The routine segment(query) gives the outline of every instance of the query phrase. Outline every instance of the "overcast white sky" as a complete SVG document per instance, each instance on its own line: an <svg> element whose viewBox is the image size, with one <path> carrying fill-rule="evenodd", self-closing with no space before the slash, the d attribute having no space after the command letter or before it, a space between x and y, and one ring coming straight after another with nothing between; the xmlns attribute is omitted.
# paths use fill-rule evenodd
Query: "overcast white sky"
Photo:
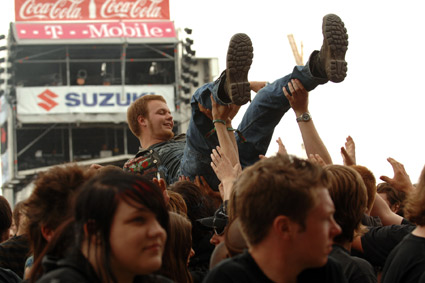
<svg viewBox="0 0 425 283"><path fill-rule="evenodd" d="M292 32L298 45L302 39L304 46L304 63L312 51L320 48L322 41L321 29L322 17L328 13L338 14L345 22L349 35L349 48L346 58L348 62L348 75L345 81L339 84L329 83L310 92L310 111L320 134L336 164L341 164L340 149L349 134L356 141L357 163L370 168L378 179L380 175L392 175L392 170L386 158L391 156L404 164L413 182L417 182L420 172L425 164L424 129L424 92L419 82L424 81L425 43L423 30L425 23L421 1L365 0L350 1L338 0L302 0L292 1L270 0L255 1L251 0L169 0L171 17L177 28L189 27L193 29L194 48L198 57L219 57L220 70L225 68L225 57L229 39L234 33L245 32L251 37L254 47L254 59L249 76L249 80L265 80L272 81L291 72L295 62L286 36ZM280 135L290 153L299 154L302 141L293 113L290 109L275 131L276 139ZM0 19L0 33L6 33L9 21L13 20L13 0L1 0ZM273 141L268 154L273 154L277 149Z"/></svg>

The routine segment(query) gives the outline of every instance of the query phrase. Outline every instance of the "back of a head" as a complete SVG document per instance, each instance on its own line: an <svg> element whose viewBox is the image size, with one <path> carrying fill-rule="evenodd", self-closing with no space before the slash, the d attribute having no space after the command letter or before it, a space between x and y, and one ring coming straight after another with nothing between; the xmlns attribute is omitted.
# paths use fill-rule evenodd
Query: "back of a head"
<svg viewBox="0 0 425 283"><path fill-rule="evenodd" d="M280 215L285 215L305 228L305 220L310 209L314 207L316 203L316 189L322 188L326 187L327 178L326 174L321 167L308 161L294 157L288 157L279 155L277 156L261 160L244 170L234 186L234 195L230 200L229 205L233 211L232 219L239 216L243 233L247 241L251 245L259 244L268 232L274 219Z"/></svg>
<svg viewBox="0 0 425 283"><path fill-rule="evenodd" d="M158 95L144 95L136 100L131 104L127 110L127 119L128 125L133 134L137 137L139 137L141 133L141 132L138 120L139 116L146 117L147 117L149 112L148 106L148 102L157 100L166 103L166 101L162 96Z"/></svg>
<svg viewBox="0 0 425 283"><path fill-rule="evenodd" d="M389 184L385 182L381 183L379 183L377 187L377 193L381 194L385 194L386 198L391 209L395 209L393 210L398 214L402 216L404 215L404 207L406 199L406 195L405 192L397 190L392 186Z"/></svg>
<svg viewBox="0 0 425 283"><path fill-rule="evenodd" d="M229 258L229 254L227 248L225 244L225 242L222 242L217 245L216 246L212 254L211 253L209 269L211 270L212 269L225 259Z"/></svg>
<svg viewBox="0 0 425 283"><path fill-rule="evenodd" d="M408 195L404 209L406 218L417 225L421 226L425 226L425 167L424 167L419 178L419 182L416 187L416 190Z"/></svg>
<svg viewBox="0 0 425 283"><path fill-rule="evenodd" d="M241 225L238 217L234 219L228 224L228 225L225 232L225 238L224 242L228 252L228 255L231 257L235 256L241 253L247 248L248 248L246 241L243 236L241 229Z"/></svg>
<svg viewBox="0 0 425 283"><path fill-rule="evenodd" d="M12 215L14 224L15 224L16 230L16 235L20 235L25 233L27 230L27 225L28 223L26 214L24 210L25 208L25 201L23 200L15 204Z"/></svg>
<svg viewBox="0 0 425 283"><path fill-rule="evenodd" d="M374 204L377 191L376 183L376 179L374 175L367 167L359 165L351 165L353 166L349 166L354 169L359 173L362 178L367 190L367 208L369 212L370 212Z"/></svg>
<svg viewBox="0 0 425 283"><path fill-rule="evenodd" d="M12 211L9 203L5 197L1 196L0 197L0 242L2 242L8 239L9 237L9 230L11 226L12 222Z"/></svg>
<svg viewBox="0 0 425 283"><path fill-rule="evenodd" d="M187 215L192 224L192 231L193 241L196 242L205 235L210 233L203 228L203 226L195 220L199 219L212 216L215 212L215 208L213 203L209 196L204 194L199 187L191 182L187 181L178 181L169 186L169 190L179 193L183 198L186 204L187 208Z"/></svg>
<svg viewBox="0 0 425 283"><path fill-rule="evenodd" d="M342 233L334 238L335 243L343 244L347 242L352 242L355 232L359 230L362 218L367 208L367 194L366 187L360 174L351 167L339 165L329 165L324 168L329 174L329 193L333 201L335 208L334 218L341 228L342 229Z"/></svg>
<svg viewBox="0 0 425 283"><path fill-rule="evenodd" d="M24 209L28 222L28 233L32 247L35 261L47 243L41 232L42 227L46 228L53 231L61 224L72 215L72 207L74 199L82 184L95 174L95 170L91 170L75 165L69 165L65 166L56 166L47 171L40 174L34 184L34 190L26 201Z"/></svg>
<svg viewBox="0 0 425 283"><path fill-rule="evenodd" d="M169 231L166 245L163 256L163 263L159 273L162 274L176 282L193 282L187 266L188 261L192 246L192 241L191 230L192 226L189 220L185 217L179 214L172 212L169 213L170 218L169 227Z"/></svg>
<svg viewBox="0 0 425 283"><path fill-rule="evenodd" d="M167 205L167 209L171 212L174 212L182 215L187 216L187 207L185 202L182 196L178 193L171 190L168 190L168 194L170 199Z"/></svg>

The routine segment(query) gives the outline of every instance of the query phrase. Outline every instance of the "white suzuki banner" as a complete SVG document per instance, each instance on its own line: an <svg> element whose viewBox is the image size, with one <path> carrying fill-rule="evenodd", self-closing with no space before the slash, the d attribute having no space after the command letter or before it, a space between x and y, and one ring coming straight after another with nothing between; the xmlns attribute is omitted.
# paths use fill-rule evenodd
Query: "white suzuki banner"
<svg viewBox="0 0 425 283"><path fill-rule="evenodd" d="M44 87L17 87L17 111L18 117L29 115L40 115L71 114L121 114L126 113L128 106L135 100L143 95L152 94L163 95L171 112L175 112L174 93L174 85L139 85L137 86L74 86ZM42 117L38 118L42 120L46 119Z"/></svg>

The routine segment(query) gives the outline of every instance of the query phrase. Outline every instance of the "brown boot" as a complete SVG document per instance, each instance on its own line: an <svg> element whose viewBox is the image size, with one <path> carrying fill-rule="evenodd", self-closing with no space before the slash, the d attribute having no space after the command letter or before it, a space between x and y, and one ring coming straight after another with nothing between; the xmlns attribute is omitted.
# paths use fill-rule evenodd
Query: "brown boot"
<svg viewBox="0 0 425 283"><path fill-rule="evenodd" d="M344 60L348 45L348 34L343 22L337 15L329 14L323 18L322 33L323 31L323 44L317 58L316 62L321 65L313 67L318 69L318 73L325 74L328 79L333 82L341 82L345 79L347 71L347 62Z"/></svg>
<svg viewBox="0 0 425 283"><path fill-rule="evenodd" d="M227 56L226 73L225 90L232 103L238 105L243 105L250 101L250 85L248 81L248 72L252 63L253 53L253 49L251 40L246 34L238 33L233 36L230 41Z"/></svg>

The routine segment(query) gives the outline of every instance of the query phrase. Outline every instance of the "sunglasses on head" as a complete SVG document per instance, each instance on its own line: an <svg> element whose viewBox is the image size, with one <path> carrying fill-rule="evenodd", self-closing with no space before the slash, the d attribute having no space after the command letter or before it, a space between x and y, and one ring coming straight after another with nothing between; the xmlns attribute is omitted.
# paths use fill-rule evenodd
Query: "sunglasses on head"
<svg viewBox="0 0 425 283"><path fill-rule="evenodd" d="M224 233L225 227L221 228L213 228L215 234L219 236L223 235Z"/></svg>

